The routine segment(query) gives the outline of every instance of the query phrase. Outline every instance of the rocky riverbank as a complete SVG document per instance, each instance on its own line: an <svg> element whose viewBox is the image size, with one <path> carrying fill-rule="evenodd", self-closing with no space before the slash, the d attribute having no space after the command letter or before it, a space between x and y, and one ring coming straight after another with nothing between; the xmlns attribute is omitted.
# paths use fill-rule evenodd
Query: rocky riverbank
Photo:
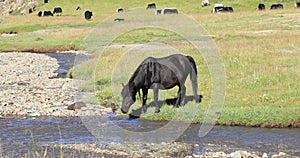
<svg viewBox="0 0 300 158"><path fill-rule="evenodd" d="M57 60L44 54L28 53L22 53L15 52L11 53L0 53L0 116L9 116L13 115L24 116L77 116L82 114L86 114L90 115L91 112L96 115L100 114L104 109L103 107L95 105L87 105L81 106L84 112L73 108L68 110L68 106L74 104L76 100L74 97L78 94L78 87L74 86L74 80L66 78L57 78L58 74L57 72L59 65Z"/></svg>
<svg viewBox="0 0 300 158"><path fill-rule="evenodd" d="M245 150L238 150L231 152L224 152L227 150L234 150L227 147L223 148L224 151L220 150L217 145L208 144L208 146L213 147L209 151L202 153L198 154L194 153L196 147L198 148L197 144L195 145L190 144L186 143L177 142L167 143L149 143L127 142L125 143L112 143L102 146L94 144L79 144L55 145L55 147L61 148L64 150L68 150L77 151L80 153L89 153L93 155L93 157L101 157L105 156L114 157L171 157L200 158L261 158L283 158L290 157L289 155L283 152L280 152L276 154L258 153L253 152L249 152ZM213 146L217 146L214 149Z"/></svg>

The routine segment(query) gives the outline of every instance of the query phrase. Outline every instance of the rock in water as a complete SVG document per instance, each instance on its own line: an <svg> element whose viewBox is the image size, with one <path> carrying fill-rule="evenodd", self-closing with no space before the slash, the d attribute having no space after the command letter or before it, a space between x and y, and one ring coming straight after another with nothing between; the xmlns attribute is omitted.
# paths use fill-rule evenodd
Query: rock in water
<svg viewBox="0 0 300 158"><path fill-rule="evenodd" d="M113 103L111 103L111 106L110 104L112 111L113 112L114 112L118 110L118 106Z"/></svg>

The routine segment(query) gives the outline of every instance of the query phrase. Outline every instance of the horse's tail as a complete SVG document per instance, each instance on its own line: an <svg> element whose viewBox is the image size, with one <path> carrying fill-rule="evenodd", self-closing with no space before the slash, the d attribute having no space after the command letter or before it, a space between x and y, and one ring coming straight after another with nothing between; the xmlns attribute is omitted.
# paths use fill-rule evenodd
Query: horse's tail
<svg viewBox="0 0 300 158"><path fill-rule="evenodd" d="M198 90L198 86L197 73L197 69L196 64L194 60L191 56L186 56L190 62L192 70L191 68L190 77L190 79L192 83L193 91L195 99L195 100L197 103L201 101L201 95L199 95L197 94Z"/></svg>

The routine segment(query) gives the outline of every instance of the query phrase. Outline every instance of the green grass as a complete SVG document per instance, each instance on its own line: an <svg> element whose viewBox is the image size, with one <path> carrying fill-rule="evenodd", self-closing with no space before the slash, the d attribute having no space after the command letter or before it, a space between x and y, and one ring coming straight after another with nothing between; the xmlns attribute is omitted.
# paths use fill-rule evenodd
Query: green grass
<svg viewBox="0 0 300 158"><path fill-rule="evenodd" d="M294 82L299 80L299 70L294 68L299 62L299 56L297 53L271 52L267 49L282 50L281 46L273 42L271 46L265 43L262 45L259 44L264 38L252 34L250 39L244 36L237 39L231 35L227 38L222 38L217 41L219 43L225 43L221 50L226 67L227 77L227 85L225 106L218 121L219 124L238 124L250 126L277 127L286 127L299 122L299 116L297 111L299 110L299 82ZM120 103L109 96L113 95L110 83L112 74L116 64L120 59L128 50L120 48L113 48L105 51L102 55L97 68L96 78L106 84L97 87L97 95L100 101ZM197 64L199 72L199 86L204 98L198 109L194 122L202 122L209 106L210 93L211 89L210 80L210 75L203 59L197 59ZM159 115L154 114L154 108L149 108L148 112L142 115L142 118L156 120L169 120L174 118L177 112L183 113L189 110L194 103L190 103L178 109L171 106L163 106ZM159 32L159 34L167 34L160 30L153 30L149 29L142 32L140 30L132 31L116 39L118 44L123 39L134 37L141 40L140 42L145 42L144 37L151 39L150 32ZM172 42L167 43L173 47L180 48L183 53L190 53L194 51L186 46L178 38ZM176 97L177 88L164 93L163 97L170 98ZM182 121L189 118L189 112L184 113L187 113L175 118ZM142 102L138 101L131 109L139 109ZM150 94L149 103L154 99ZM267 35L269 40L275 35ZM297 44L296 37L294 43L289 43L292 45ZM263 47L267 47L266 52L262 51ZM141 38L137 38L137 34L141 36ZM291 34L289 37L294 38Z"/></svg>
<svg viewBox="0 0 300 158"><path fill-rule="evenodd" d="M256 8L259 2L264 2L268 8L273 2L268 1L248 0L227 1L221 2L225 5L234 7L236 13L230 14L210 14L211 7L201 7L198 1L191 0L182 2L178 0L170 1L163 0L157 3L159 8L164 7L175 7L198 21L209 33L219 49L226 69L226 98L224 107L217 122L220 124L233 125L237 124L250 126L277 127L284 127L299 124L300 120L300 74L300 54L300 40L299 9L294 9L292 1L282 2L286 9L282 10L258 12ZM40 6L40 10L51 10L55 6L61 6L64 10L63 17L51 17L39 18L35 15L5 17L0 17L0 32L15 30L20 34L13 37L0 37L0 50L19 51L29 50L48 51L71 49L79 49L82 42L91 31L94 26L114 13L116 8L123 7L129 10L138 7L146 7L147 1L110 1L106 0L100 1L63 1L57 0L45 5ZM113 102L119 104L120 98L113 98L114 94L111 84L113 71L116 65L123 55L133 50L122 47L106 49L99 61L94 61L93 65L83 64L71 72L76 78L91 79L95 75L96 80L89 80L88 84L80 88L85 91L96 91L97 99L92 98L100 103ZM148 28L133 30L122 35L112 42L119 45L148 43L146 42L159 42L176 49L182 53L195 55L195 49L174 32ZM194 122L202 122L209 106L212 87L209 71L203 58L196 58L199 75L199 88L204 97L198 109ZM191 101L185 107L177 108L169 106L163 106L160 114L154 115L154 108L150 108L146 114L142 115L143 119L168 120L173 118L177 111L181 111L186 114L176 118L183 121L194 106ZM86 21L82 14L87 9L94 11L93 21ZM168 98L176 97L176 88L163 94ZM131 109L136 109L140 107L141 102L139 100ZM73 11L79 5L84 9L79 12ZM130 75L119 77L126 80ZM148 104L154 97L150 95ZM128 69L129 75L134 70ZM97 81L101 81L101 85L97 85ZM191 89L188 85L186 89Z"/></svg>
<svg viewBox="0 0 300 158"><path fill-rule="evenodd" d="M143 28L128 32L125 34L119 37L113 41L115 45L116 44L132 44L141 43L154 42L158 42L182 40L182 37L181 37L177 34L173 32L169 32L158 29ZM140 35L142 34L143 36Z"/></svg>

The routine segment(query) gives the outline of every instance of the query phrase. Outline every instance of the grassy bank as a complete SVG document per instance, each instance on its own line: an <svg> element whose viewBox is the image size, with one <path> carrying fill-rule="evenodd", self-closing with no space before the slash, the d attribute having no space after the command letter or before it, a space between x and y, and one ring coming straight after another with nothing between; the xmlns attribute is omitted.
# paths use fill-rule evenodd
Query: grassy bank
<svg viewBox="0 0 300 158"><path fill-rule="evenodd" d="M200 23L209 33L219 49L226 71L226 98L224 107L218 120L218 124L275 127L299 126L300 122L300 75L300 46L300 29L299 20L300 10L293 9L293 2L284 2L285 10L259 12L255 9L260 1L250 1L242 0L221 2L225 5L233 6L236 12L232 14L210 14L211 7L203 8L195 1L178 2L161 1L158 6L164 6L177 7L181 11L186 13ZM103 1L84 2L58 1L39 7L44 10L56 6L65 6L65 12L62 17L48 17L40 18L35 15L4 17L0 17L0 32L8 32L12 30L19 32L17 36L7 37L0 36L0 51L50 51L74 49L79 49L83 40L98 23L114 13L116 8L122 7L127 9L146 6L144 1L117 2ZM130 51L129 47L118 47L106 50L97 65L96 80L82 89L87 90L94 90L94 84L96 89L96 100L103 104L107 102L119 103L113 96L110 83L113 71L117 63L124 53ZM182 39L176 34L159 30L145 30L132 31L114 40L115 44L121 45L146 43L150 41L164 42L186 54L194 54L192 47L182 44ZM199 105L194 122L202 122L209 106L212 86L209 72L203 58L196 58L199 75L199 88L204 97L203 102ZM171 119L177 111L182 111L183 115L177 118L184 121L186 115L195 112L190 110L193 103L189 103L184 107L178 109L168 105L163 106L160 114L154 115L153 108L149 108L148 112L141 117L146 119L165 120ZM74 12L77 5L95 12L92 21L86 21L83 17L81 12ZM86 75L88 65L83 65L82 69L78 68L74 75ZM164 95L168 98L176 97L176 89L168 91ZM141 103L137 102L132 109L137 109ZM273 2L265 2L268 7ZM151 103L152 96L149 99Z"/></svg>

